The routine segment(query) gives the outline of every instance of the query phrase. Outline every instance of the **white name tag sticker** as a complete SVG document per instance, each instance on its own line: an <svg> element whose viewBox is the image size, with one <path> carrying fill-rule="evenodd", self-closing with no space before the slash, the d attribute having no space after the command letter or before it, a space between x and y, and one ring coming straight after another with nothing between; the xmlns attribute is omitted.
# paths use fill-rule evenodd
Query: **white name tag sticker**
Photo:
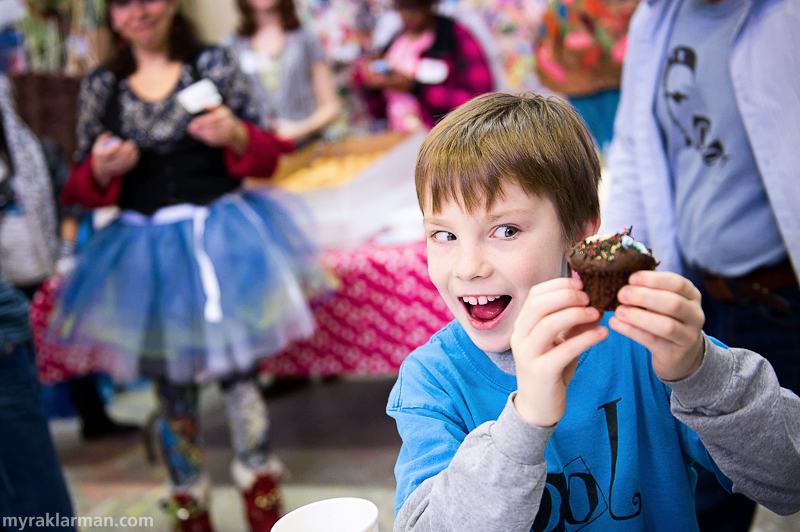
<svg viewBox="0 0 800 532"><path fill-rule="evenodd" d="M242 72L246 74L254 74L258 72L263 62L262 58L255 52L251 50L246 50L239 54L239 62Z"/></svg>

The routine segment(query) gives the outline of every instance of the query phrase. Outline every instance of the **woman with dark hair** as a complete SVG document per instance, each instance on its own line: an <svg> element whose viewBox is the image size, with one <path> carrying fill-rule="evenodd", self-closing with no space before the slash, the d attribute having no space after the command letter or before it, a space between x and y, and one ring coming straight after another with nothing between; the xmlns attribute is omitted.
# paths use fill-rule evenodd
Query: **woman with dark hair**
<svg viewBox="0 0 800 532"><path fill-rule="evenodd" d="M340 106L331 69L325 59L319 40L309 31L302 27L296 11L294 0L237 0L236 4L240 12L241 20L237 32L227 38L226 43L238 58L241 68L253 80L263 117L274 124L276 135L302 144L315 137L337 116Z"/></svg>
<svg viewBox="0 0 800 532"><path fill-rule="evenodd" d="M244 495L248 521L255 532L269 531L282 511L278 485L283 466L271 453L266 405L254 380L258 360L284 348L290 340L311 334L314 324L300 285L316 280L311 246L294 226L284 205L267 193L241 189L240 177L267 177L273 173L280 153L291 151L293 145L260 128L261 118L251 85L225 48L199 45L176 0L110 0L106 9L116 49L107 63L85 77L80 91L76 163L61 198L90 208L115 203L123 210L118 219L92 237L71 276L66 281L50 324L54 336L63 342L108 345L128 364L154 380L162 416L157 428L173 489L166 507L175 517L177 530L211 531L208 509L208 479L203 473L197 441L198 385L210 379L218 380L224 393L235 455L231 472Z"/></svg>
<svg viewBox="0 0 800 532"><path fill-rule="evenodd" d="M476 96L493 90L495 84L486 54L478 41L465 26L451 18L440 15L435 11L436 0L394 0L394 6L400 14L403 25L386 46L368 62L361 62L356 70L355 81L364 87L364 96L370 113L377 119L386 119L391 130L408 132L431 127L448 112Z"/></svg>

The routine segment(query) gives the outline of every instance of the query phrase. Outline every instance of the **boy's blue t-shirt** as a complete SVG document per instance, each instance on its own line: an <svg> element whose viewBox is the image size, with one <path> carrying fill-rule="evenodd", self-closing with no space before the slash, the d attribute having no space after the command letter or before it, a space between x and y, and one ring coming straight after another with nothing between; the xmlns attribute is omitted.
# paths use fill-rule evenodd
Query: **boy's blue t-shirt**
<svg viewBox="0 0 800 532"><path fill-rule="evenodd" d="M611 330L608 338L582 354L567 393L567 409L546 447L547 482L533 530L613 530L618 531L697 530L694 501L695 480L694 461L714 471L729 491L732 483L720 473L696 434L672 416L670 409L670 391L653 372L650 353L641 345ZM454 320L406 358L389 399L387 413L396 419L403 444L395 469L397 481L396 513L410 495L423 481L445 470L467 434L485 422L496 421L517 385L515 376L504 373L472 343L463 327ZM608 314L602 322L607 326Z"/></svg>

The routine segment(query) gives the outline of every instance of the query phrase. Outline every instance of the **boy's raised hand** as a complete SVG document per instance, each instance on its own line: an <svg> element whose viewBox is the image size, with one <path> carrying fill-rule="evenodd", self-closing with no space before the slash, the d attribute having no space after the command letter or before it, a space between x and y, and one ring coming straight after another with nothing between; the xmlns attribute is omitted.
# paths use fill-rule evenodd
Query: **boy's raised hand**
<svg viewBox="0 0 800 532"><path fill-rule="evenodd" d="M704 342L701 330L704 322L700 293L691 282L680 275L668 272L640 271L631 275L629 282L618 294L620 305L609 322L611 328L648 348L653 353L653 366L657 375L664 381L674 381L683 379L695 373L703 362Z"/></svg>
<svg viewBox="0 0 800 532"><path fill-rule="evenodd" d="M557 278L533 286L515 323L510 342L516 366L518 389L514 404L519 415L529 424L541 427L551 426L559 421L565 412L567 387L573 376L581 353L607 337L609 331L604 327L597 327L602 314L596 309L588 306L589 299L579 279Z"/></svg>

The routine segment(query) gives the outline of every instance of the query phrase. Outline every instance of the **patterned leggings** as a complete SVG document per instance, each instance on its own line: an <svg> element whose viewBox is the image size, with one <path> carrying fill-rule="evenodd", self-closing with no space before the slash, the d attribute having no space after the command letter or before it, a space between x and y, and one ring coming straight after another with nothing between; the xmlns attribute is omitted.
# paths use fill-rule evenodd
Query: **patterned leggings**
<svg viewBox="0 0 800 532"><path fill-rule="evenodd" d="M162 380L156 383L157 394L160 402L160 418L157 425L158 437L172 482L175 487L188 487L199 481L202 470L202 454L198 444L198 406L199 390L197 385L175 385ZM225 400L232 441L236 457L248 468L256 469L267 464L270 451L270 426L266 403L257 386L253 375L220 381Z"/></svg>

